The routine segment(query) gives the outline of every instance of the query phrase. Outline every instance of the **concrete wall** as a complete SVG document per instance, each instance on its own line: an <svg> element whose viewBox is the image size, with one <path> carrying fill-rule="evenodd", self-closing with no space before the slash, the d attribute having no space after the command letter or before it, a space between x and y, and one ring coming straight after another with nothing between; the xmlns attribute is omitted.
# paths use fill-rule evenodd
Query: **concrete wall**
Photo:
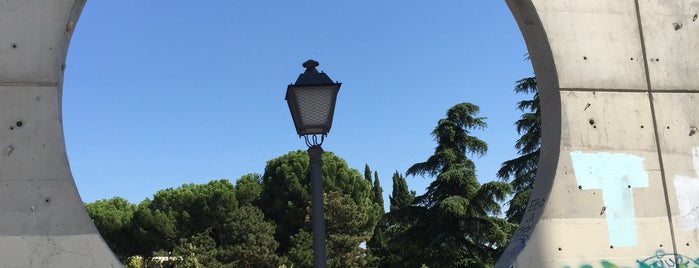
<svg viewBox="0 0 699 268"><path fill-rule="evenodd" d="M0 240L0 267L121 267L121 265L105 244L88 216L76 189L69 167L65 149L61 117L61 98L63 74L68 44L85 0L0 0L0 153Z"/></svg>
<svg viewBox="0 0 699 268"><path fill-rule="evenodd" d="M600 267L699 267L699 115L699 0L585 0L575 1L531 0L506 0L525 38L539 84L542 112L542 153L534 190L524 219L497 267Z"/></svg>

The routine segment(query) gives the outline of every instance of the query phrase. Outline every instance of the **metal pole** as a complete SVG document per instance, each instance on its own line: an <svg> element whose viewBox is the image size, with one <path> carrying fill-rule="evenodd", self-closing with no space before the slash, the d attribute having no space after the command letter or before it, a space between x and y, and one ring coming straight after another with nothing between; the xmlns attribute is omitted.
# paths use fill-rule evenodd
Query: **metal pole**
<svg viewBox="0 0 699 268"><path fill-rule="evenodd" d="M322 160L321 158L323 150L320 145L314 145L308 148L308 152L310 161L310 172L312 200L311 204L312 208L311 219L312 223L313 243L314 268L325 268L327 264L326 259L326 247L325 224L323 202Z"/></svg>

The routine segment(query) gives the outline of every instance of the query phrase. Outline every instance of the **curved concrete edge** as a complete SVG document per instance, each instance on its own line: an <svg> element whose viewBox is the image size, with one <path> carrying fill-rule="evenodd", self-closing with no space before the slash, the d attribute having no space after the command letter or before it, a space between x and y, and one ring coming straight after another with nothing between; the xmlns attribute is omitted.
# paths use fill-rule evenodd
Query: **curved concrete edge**
<svg viewBox="0 0 699 268"><path fill-rule="evenodd" d="M559 156L561 120L561 108L560 95L558 89L558 79L553 58L547 37L532 1L506 0L507 4L516 20L525 40L530 58L537 78L541 111L542 141L540 153L540 160L537 171L536 185L532 191L528 206L520 225L511 239L507 248L494 267L507 268L512 266L517 258L526 246L536 227L548 199L554 181L557 163Z"/></svg>
<svg viewBox="0 0 699 268"><path fill-rule="evenodd" d="M523 222L495 267L699 267L699 98L699 38L699 1L691 0L664 2L637 0L554 1L550 0L507 0L508 4L523 33L539 83L542 114L542 149L536 183Z"/></svg>
<svg viewBox="0 0 699 268"><path fill-rule="evenodd" d="M102 239L88 215L83 203L80 198L69 167L64 140L61 110L61 98L66 56L70 39L85 1L81 0L0 0L0 54L3 58L0 62L0 153L0 257L3 261L3 267L121 267L120 263Z"/></svg>

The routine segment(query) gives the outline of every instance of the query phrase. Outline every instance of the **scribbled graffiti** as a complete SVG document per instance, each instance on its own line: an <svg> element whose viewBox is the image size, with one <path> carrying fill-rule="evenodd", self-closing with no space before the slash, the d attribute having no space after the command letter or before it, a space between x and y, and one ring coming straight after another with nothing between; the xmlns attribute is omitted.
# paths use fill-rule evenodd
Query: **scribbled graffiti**
<svg viewBox="0 0 699 268"><path fill-rule="evenodd" d="M606 268L628 268L630 267L623 266L619 266L615 264L605 260L602 260L600 263L601 266L597 266L599 267ZM581 268L598 268L591 264L584 264L579 267ZM571 266L564 266L564 268L571 268Z"/></svg>
<svg viewBox="0 0 699 268"><path fill-rule="evenodd" d="M611 245L625 247L637 245L636 224L632 189L642 187L648 187L648 175L643 166L643 158L633 154L600 152L587 153L578 151L574 151L570 153L577 184L581 190L601 189L604 205L603 213L607 218L609 240Z"/></svg>
<svg viewBox="0 0 699 268"><path fill-rule="evenodd" d="M633 267L642 268L699 268L699 258L692 258L684 255L671 253L666 253L662 250L658 250L654 255L646 258L636 260L636 264L633 266L624 266L618 265L606 260L599 261L599 266L591 264L583 264L578 267L580 268L596 268L600 267L605 268L629 268ZM565 266L562 268L572 268L572 266Z"/></svg>
<svg viewBox="0 0 699 268"><path fill-rule="evenodd" d="M547 201L543 198L532 198L530 201L522 221L519 227L511 239L506 250L502 255L495 267L510 267L510 265L518 255L525 247L530 235L534 228L542 211ZM503 266L503 262L507 264L507 266Z"/></svg>
<svg viewBox="0 0 699 268"><path fill-rule="evenodd" d="M639 263L639 268L672 268L676 267L681 268L699 268L699 258L694 259L683 255L671 253L666 253L662 250L658 250L655 255L641 260L637 260L638 265Z"/></svg>
<svg viewBox="0 0 699 268"><path fill-rule="evenodd" d="M677 202L679 207L679 211L680 227L685 230L692 230L699 229L699 195L695 194L699 191L699 147L692 147L692 156L695 175L692 177L690 176L676 175L674 181Z"/></svg>

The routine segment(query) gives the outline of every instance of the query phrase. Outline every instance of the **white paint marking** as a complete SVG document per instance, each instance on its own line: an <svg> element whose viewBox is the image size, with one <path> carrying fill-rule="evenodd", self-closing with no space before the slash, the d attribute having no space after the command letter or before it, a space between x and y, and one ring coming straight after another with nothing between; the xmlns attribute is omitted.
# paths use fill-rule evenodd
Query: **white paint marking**
<svg viewBox="0 0 699 268"><path fill-rule="evenodd" d="M676 175L674 181L676 196L680 213L679 217L680 221L680 227L685 230L694 230L699 229L699 147L692 147L692 157L695 175L692 177L688 176Z"/></svg>

